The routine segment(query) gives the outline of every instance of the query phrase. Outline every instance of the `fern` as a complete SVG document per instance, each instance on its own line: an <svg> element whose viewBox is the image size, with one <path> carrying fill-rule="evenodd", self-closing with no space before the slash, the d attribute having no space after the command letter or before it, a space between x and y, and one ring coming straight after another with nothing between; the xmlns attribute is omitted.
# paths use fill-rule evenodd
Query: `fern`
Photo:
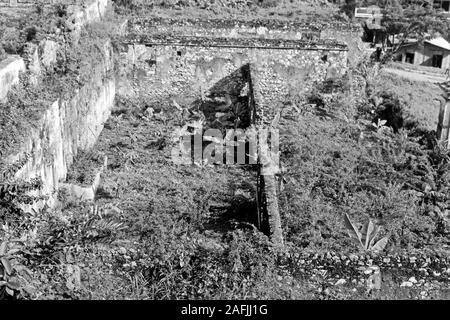
<svg viewBox="0 0 450 320"><path fill-rule="evenodd" d="M15 180L14 174L25 165L29 158L29 154L25 154L23 158L8 166L1 171L0 178L0 220L9 221L13 221L20 217L23 212L20 208L20 204L30 204L44 197L36 197L28 195L30 191L40 189L42 185L42 181L39 178L28 181Z"/></svg>

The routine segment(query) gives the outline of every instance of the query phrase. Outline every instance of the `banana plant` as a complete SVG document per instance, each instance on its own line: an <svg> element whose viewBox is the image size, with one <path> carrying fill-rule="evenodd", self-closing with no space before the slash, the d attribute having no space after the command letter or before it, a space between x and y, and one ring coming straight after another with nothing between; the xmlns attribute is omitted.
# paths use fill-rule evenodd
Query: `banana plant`
<svg viewBox="0 0 450 320"><path fill-rule="evenodd" d="M384 250L389 240L389 236L386 236L375 242L375 240L381 228L373 223L369 218L368 222L362 227L361 232L350 219L348 215L344 213L344 223L349 232L350 237L356 241L357 243L363 250L371 252L378 253Z"/></svg>

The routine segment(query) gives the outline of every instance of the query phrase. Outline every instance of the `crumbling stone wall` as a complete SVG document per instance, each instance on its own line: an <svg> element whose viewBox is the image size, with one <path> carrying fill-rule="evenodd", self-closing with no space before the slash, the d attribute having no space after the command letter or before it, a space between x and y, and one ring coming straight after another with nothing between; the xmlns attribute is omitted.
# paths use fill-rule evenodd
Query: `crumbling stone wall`
<svg viewBox="0 0 450 320"><path fill-rule="evenodd" d="M279 106L291 96L299 93L324 80L332 69L337 78L346 72L347 60L347 49L345 45L338 42L328 42L324 41L314 43L297 41L259 40L252 39L247 41L215 38L199 40L187 37L161 40L157 38L147 38L138 40L136 45L132 41L127 47L127 51L122 53L123 83L123 94L130 92L130 88L125 83L130 77L140 96L146 96L149 102L156 104L163 103L179 98L184 99L181 103L187 104L205 95L209 89L221 79L226 77L246 64L252 64L258 80L256 84L260 93L264 97L260 104L260 113L267 113Z"/></svg>
<svg viewBox="0 0 450 320"><path fill-rule="evenodd" d="M318 21L313 23L309 22L297 22L274 20L230 20L212 19L208 20L188 19L175 18L171 19L153 18L136 18L128 21L128 27L127 31L130 35L143 34L173 36L192 36L210 38L230 38L234 39L251 38L319 41L320 40L333 39L348 45L348 57L351 64L355 65L365 56L365 52L362 38L364 32L362 26L358 23L347 23L337 22L333 23Z"/></svg>
<svg viewBox="0 0 450 320"><path fill-rule="evenodd" d="M309 23L284 22L277 20L246 20L231 20L213 19L209 20L185 19L168 19L154 18L150 19L142 18L137 18L129 21L128 27L128 31L133 34L145 34L173 36L181 35L186 36L227 38L255 38L296 40L305 39L314 39L316 40L320 38L320 26Z"/></svg>
<svg viewBox="0 0 450 320"><path fill-rule="evenodd" d="M366 54L363 43L362 39L364 31L360 25L349 25L335 24L328 27L322 30L320 36L323 39L334 39L342 42L347 44L348 48L348 58L351 65L356 65Z"/></svg>
<svg viewBox="0 0 450 320"><path fill-rule="evenodd" d="M42 114L36 128L27 132L27 136L24 142L17 150L10 150L1 155L6 163L12 164L28 155L26 164L16 172L15 177L26 181L39 177L42 181L42 190L37 190L36 195L44 195L49 197L47 204L53 206L60 182L65 180L68 168L79 151L91 148L95 143L104 125L110 114L115 98L115 79L112 74L114 69L114 53L111 41L107 39L102 45L103 53L101 62L92 66L92 76L88 82L65 97L50 103L48 107ZM46 39L37 44L29 44L23 57L9 58L0 65L0 79L6 79L7 86L1 86L2 94L6 96L11 85L18 81L18 71L29 71L27 75L37 82L44 69L52 66L56 61L56 55L58 48L58 41ZM73 12L73 31L76 32L85 24L102 18L110 4L110 0L92 0L84 7ZM9 65L16 66L11 74ZM44 205L42 202L34 205Z"/></svg>
<svg viewBox="0 0 450 320"><path fill-rule="evenodd" d="M309 22L300 22L273 20L268 19L260 20L205 19L201 20L197 19L181 18L164 19L160 18L133 18L128 23L128 32L131 34L145 34L173 36L187 36L227 38L256 38L275 39L298 40L311 40L316 41L320 39L334 39L354 41L353 37L357 35L361 38L363 31L361 25L352 23L330 23L318 21L313 23Z"/></svg>
<svg viewBox="0 0 450 320"><path fill-rule="evenodd" d="M157 108L164 108L164 103L189 106L198 101L204 101L205 96L211 96L211 91L218 92L222 91L230 97L230 104L234 103L246 83L249 87L246 100L250 121L257 129L270 127L286 101L326 79L341 77L347 70L347 46L337 41L296 41L283 39L227 38L157 37L136 36L128 40L121 58L123 74L119 90L123 95L133 92ZM258 227L269 235L275 245L283 246L283 237L278 206L278 170L265 170L268 165L274 167L279 165L261 157L262 152L258 152L258 163L260 167L258 178ZM131 79L132 85L127 81Z"/></svg>
<svg viewBox="0 0 450 320"><path fill-rule="evenodd" d="M92 79L67 99L54 101L42 115L36 130L29 132L28 137L19 150L15 150L13 154L7 155L6 162L13 163L23 158L26 154L30 155L29 161L16 173L16 178L22 179L26 181L30 179L40 177L43 183L42 189L38 191L40 195L50 196L46 204L53 206L56 194L60 182L65 180L69 167L80 150L87 150L93 146L102 130L104 125L110 114L115 98L115 79L110 76L113 56L105 53L105 60L92 71ZM111 46L104 49L112 53Z"/></svg>
<svg viewBox="0 0 450 320"><path fill-rule="evenodd" d="M51 4L52 2L52 0L0 0L0 6L28 6L36 4L41 4L39 3L46 4Z"/></svg>
<svg viewBox="0 0 450 320"><path fill-rule="evenodd" d="M80 0L0 0L0 6L9 6L14 7L27 6L31 6L39 4L42 5L63 4L73 4L80 3Z"/></svg>

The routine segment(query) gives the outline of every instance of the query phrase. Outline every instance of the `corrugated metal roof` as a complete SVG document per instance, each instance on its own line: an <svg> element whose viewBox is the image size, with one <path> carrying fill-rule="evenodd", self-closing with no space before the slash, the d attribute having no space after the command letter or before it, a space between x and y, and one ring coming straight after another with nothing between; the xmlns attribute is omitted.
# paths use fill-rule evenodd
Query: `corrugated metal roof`
<svg viewBox="0 0 450 320"><path fill-rule="evenodd" d="M426 40L425 42L435 46L439 47L443 49L448 50L450 51L450 43L443 38L441 37L433 39L430 40Z"/></svg>

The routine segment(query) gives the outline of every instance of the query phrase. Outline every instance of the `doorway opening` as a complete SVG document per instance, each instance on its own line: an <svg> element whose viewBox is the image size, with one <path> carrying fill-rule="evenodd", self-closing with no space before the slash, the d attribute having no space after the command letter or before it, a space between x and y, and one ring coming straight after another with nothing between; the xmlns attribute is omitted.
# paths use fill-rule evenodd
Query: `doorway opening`
<svg viewBox="0 0 450 320"><path fill-rule="evenodd" d="M432 58L432 66L438 68L442 68L442 65L443 55L439 55L439 54L437 55L433 55Z"/></svg>
<svg viewBox="0 0 450 320"><path fill-rule="evenodd" d="M405 55L405 62L408 63L413 64L414 62L414 53L409 53L408 51Z"/></svg>

